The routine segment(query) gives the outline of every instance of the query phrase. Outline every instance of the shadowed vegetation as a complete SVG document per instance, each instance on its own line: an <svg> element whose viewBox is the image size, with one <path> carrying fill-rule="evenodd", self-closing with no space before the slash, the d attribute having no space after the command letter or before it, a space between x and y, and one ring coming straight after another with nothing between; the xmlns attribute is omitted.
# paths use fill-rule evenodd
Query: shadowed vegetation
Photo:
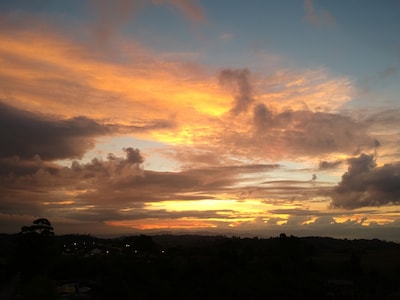
<svg viewBox="0 0 400 300"><path fill-rule="evenodd" d="M48 236L45 245L39 233L31 234L39 239L34 242L35 248L26 248L21 254L21 243L31 243L32 239L24 240L26 234L2 235L2 240L9 250L2 253L4 263L10 273L20 270L23 276L16 292L24 299L193 299L399 299L398 279L400 275L400 244L376 240L339 240L330 238L310 237L299 238L282 234L278 237L269 239L216 236L173 236L169 235L149 236L131 236L112 239L102 239L87 235Z"/></svg>

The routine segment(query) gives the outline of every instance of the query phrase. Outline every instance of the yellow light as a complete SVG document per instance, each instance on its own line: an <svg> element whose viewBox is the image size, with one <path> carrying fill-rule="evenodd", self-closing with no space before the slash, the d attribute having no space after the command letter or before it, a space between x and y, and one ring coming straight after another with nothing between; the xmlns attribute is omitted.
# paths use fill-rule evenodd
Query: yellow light
<svg viewBox="0 0 400 300"><path fill-rule="evenodd" d="M315 216L311 216L313 217L310 217L310 219L305 221L300 224L302 225L308 225L313 223L319 218Z"/></svg>
<svg viewBox="0 0 400 300"><path fill-rule="evenodd" d="M48 205L70 205L75 203L75 201L69 200L64 200L66 201L62 201L48 202L43 202L42 204L47 206Z"/></svg>
<svg viewBox="0 0 400 300"><path fill-rule="evenodd" d="M145 208L151 210L157 210L164 209L168 211L190 211L197 210L195 211L216 210L225 210L232 209L232 206L238 201L234 200L187 200L181 201L177 200L175 201L168 201L152 202L146 203Z"/></svg>

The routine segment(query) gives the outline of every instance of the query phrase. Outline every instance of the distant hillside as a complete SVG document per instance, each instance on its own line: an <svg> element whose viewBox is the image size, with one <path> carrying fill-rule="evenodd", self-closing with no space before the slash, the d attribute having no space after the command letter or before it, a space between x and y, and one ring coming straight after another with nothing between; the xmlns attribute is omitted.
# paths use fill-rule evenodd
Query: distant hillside
<svg viewBox="0 0 400 300"><path fill-rule="evenodd" d="M15 293L23 298L31 294L38 295L48 294L72 298L83 292L86 299L293 299L400 299L400 287L397 282L400 275L400 244L378 240L350 240L325 237L296 237L283 234L269 239L195 235L173 235L164 234L151 236L142 235L103 239L88 235L66 235L53 237L49 240L37 242L30 240L31 247L20 247L21 235L0 235L1 251L1 286L6 287L11 274L22 274Z"/></svg>

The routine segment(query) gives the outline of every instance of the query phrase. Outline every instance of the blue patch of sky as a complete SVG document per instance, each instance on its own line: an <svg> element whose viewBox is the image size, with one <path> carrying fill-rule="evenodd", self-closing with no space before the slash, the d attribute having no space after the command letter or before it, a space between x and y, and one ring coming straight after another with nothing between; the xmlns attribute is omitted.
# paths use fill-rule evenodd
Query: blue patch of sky
<svg viewBox="0 0 400 300"><path fill-rule="evenodd" d="M306 12L302 1L295 2L291 1L260 1L244 2L235 1L228 5L224 2L217 1L213 8L207 11L212 21L219 27L235 36L235 43L224 53L227 58L236 56L239 52L256 45L268 52L279 53L294 59L299 67L308 68L318 66L324 66L336 73L357 77L378 72L390 64L393 57L389 54L395 54L396 40L398 35L394 36L399 26L398 9L396 19L396 13L384 4L370 4L360 8L360 2L349 1L348 5L342 2L328 1L322 2L314 1L314 10L317 15L323 10L328 11L336 21L332 25L319 27L309 23L305 19Z"/></svg>
<svg viewBox="0 0 400 300"><path fill-rule="evenodd" d="M144 157L144 166L146 170L169 171L175 170L179 167L177 163L163 156L160 151L167 149L167 145L165 143L132 137L133 136L121 136L119 137L115 137L99 140L94 150L87 152L85 156L88 160L101 154L101 158L106 158L108 153L112 153L118 157L125 157L125 153L122 149L130 147L139 149Z"/></svg>
<svg viewBox="0 0 400 300"><path fill-rule="evenodd" d="M53 13L58 14L64 14L69 16L80 15L85 12L84 9L86 5L84 1L72 0L73 1L57 0L36 0L32 1L20 0L2 0L0 3L0 8L3 12L5 11L9 12L14 11L22 11L29 12L37 14L49 14Z"/></svg>
<svg viewBox="0 0 400 300"><path fill-rule="evenodd" d="M336 43L334 38L326 45L332 48L332 53L338 52L337 56L331 65L335 68L346 74L358 76L369 76L374 74L391 65L394 61L399 59L400 39L398 32L400 28L400 20L399 16L400 8L400 2L396 1L372 1L368 0L362 1L331 1L323 0L314 2L316 9L325 9L335 18L335 22L330 30L337 32ZM329 35L329 28L320 30ZM328 64L331 60L327 56L325 60Z"/></svg>
<svg viewBox="0 0 400 300"><path fill-rule="evenodd" d="M169 52L188 52L201 47L201 37L195 38L199 33L195 25L190 23L186 18L175 9L164 5L147 5L141 9L140 13L136 14L130 23L123 27L123 31L127 37L140 40L145 46L156 51L168 53Z"/></svg>
<svg viewBox="0 0 400 300"><path fill-rule="evenodd" d="M169 171L175 171L179 169L179 164L173 160L169 159L162 155L162 150L167 149L167 145L163 143L129 136L118 136L120 137L102 138L97 141L96 147L86 152L84 156L79 161L84 164L89 162L95 158L103 160L107 159L108 154L113 153L116 157L125 158L126 154L123 149L131 147L139 149L144 159L144 170ZM61 160L56 163L65 166L70 166L72 161L73 160Z"/></svg>

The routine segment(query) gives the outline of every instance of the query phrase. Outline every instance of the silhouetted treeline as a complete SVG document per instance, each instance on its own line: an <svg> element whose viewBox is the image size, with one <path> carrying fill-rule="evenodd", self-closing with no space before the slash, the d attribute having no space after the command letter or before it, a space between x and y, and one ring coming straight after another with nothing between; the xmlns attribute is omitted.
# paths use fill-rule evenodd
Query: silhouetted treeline
<svg viewBox="0 0 400 300"><path fill-rule="evenodd" d="M1 279L5 285L12 274L21 273L15 299L54 299L400 299L400 244L376 240L345 240L317 237L299 238L282 234L278 237L265 239L216 236L181 236L167 235L149 236L145 235L103 239L88 235L76 235L54 236L45 241L41 240L36 248L21 248L21 237L17 235L0 235Z"/></svg>

